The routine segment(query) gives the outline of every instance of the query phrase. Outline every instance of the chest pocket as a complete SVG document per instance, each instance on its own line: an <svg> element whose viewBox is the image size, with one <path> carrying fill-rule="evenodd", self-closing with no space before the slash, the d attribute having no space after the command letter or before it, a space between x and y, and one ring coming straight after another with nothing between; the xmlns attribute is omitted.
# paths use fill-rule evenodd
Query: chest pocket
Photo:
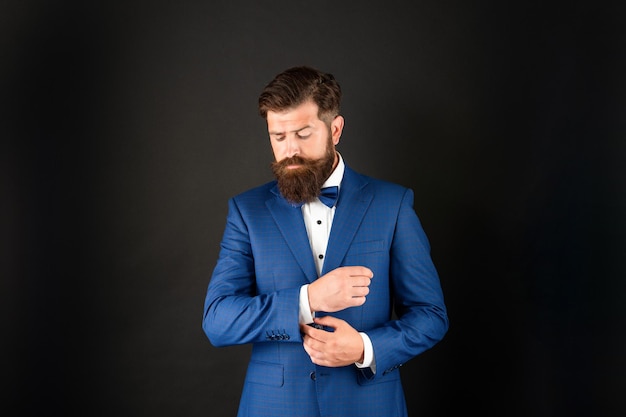
<svg viewBox="0 0 626 417"><path fill-rule="evenodd" d="M386 247L383 240L373 240L369 241L360 241L352 243L344 259L343 265L349 266L350 265L361 265L371 267L378 264L386 257L388 257L388 251L386 251Z"/></svg>

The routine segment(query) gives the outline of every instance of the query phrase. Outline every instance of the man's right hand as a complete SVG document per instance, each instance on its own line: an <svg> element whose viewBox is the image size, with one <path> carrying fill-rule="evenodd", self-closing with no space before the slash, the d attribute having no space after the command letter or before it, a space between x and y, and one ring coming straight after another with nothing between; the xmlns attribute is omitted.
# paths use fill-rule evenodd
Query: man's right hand
<svg viewBox="0 0 626 417"><path fill-rule="evenodd" d="M309 304L312 311L336 312L351 307L363 305L369 292L369 286L374 273L368 268L361 266L347 266L335 269L319 278L308 286L308 292Z"/></svg>

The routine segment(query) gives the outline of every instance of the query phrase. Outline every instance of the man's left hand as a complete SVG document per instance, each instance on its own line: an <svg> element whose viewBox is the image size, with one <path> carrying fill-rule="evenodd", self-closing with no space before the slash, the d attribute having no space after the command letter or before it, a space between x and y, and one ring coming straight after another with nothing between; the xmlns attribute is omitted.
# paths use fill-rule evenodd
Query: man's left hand
<svg viewBox="0 0 626 417"><path fill-rule="evenodd" d="M329 367L337 367L350 365L356 362L362 362L364 349L362 336L356 330L345 321L331 316L326 316L314 319L315 324L334 329L334 331L328 331L303 324L301 328L303 335L303 346L314 364Z"/></svg>

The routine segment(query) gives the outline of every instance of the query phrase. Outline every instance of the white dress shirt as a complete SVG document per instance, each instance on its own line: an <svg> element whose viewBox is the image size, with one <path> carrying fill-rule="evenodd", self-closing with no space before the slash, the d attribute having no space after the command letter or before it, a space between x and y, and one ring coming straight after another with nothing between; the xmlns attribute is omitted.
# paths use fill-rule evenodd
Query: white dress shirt
<svg viewBox="0 0 626 417"><path fill-rule="evenodd" d="M322 270L333 219L336 207L329 208L317 198L301 207L311 248L316 264L318 276L320 275ZM300 294L300 323L313 323L313 317L308 300L308 284L301 287ZM369 367L375 373L375 363L373 355L373 349L370 338L363 332L360 332L364 346L364 359L363 363L356 363L357 367L364 368ZM322 188L332 186L338 186L340 192L345 166L341 155L338 155L339 159L337 167L323 185Z"/></svg>

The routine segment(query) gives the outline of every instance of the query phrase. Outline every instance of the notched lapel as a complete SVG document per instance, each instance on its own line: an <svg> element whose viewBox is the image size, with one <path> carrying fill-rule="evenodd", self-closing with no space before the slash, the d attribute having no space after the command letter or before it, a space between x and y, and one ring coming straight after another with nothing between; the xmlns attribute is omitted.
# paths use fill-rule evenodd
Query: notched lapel
<svg viewBox="0 0 626 417"><path fill-rule="evenodd" d="M367 186L367 182L363 178L347 167L342 184L327 248L322 274L339 267L362 221L373 198L373 194Z"/></svg>
<svg viewBox="0 0 626 417"><path fill-rule="evenodd" d="M308 281L313 282L317 277L317 273L308 238L301 210L300 208L291 206L280 194L276 186L272 189L273 197L266 201L266 205L290 250L292 254L300 266ZM280 260L275 261L280 262Z"/></svg>

